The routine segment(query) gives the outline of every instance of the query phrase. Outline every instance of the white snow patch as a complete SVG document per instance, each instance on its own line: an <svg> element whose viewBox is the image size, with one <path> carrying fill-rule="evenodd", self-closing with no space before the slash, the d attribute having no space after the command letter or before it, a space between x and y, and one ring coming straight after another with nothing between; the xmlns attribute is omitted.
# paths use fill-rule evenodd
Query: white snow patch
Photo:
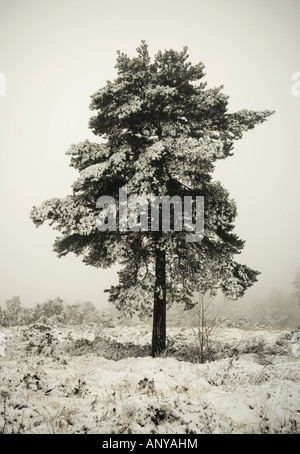
<svg viewBox="0 0 300 454"><path fill-rule="evenodd" d="M283 338L290 342L292 336L287 333L273 332L266 330L246 332L235 328L217 330L215 338L240 349L237 355L201 364L178 360L173 357L129 357L116 361L89 353L73 356L64 350L64 343L85 339L92 342L96 335L93 328L82 327L52 328L53 340L46 332L19 327L5 328L3 336L7 339L6 356L1 359L0 380L0 432L45 433L137 433L177 434L202 433L300 433L300 376L299 359L291 354L288 342L286 351L276 344ZM151 337L151 330L146 324L135 327L119 327L103 330L104 335L120 342L145 345ZM168 331L168 336L178 336L189 345L193 344L192 330L172 327ZM257 344L257 338L263 338L263 348L272 347L275 353L270 354L251 352L251 343ZM31 341L37 345L26 350ZM249 353L243 353L245 347L249 348ZM52 354L53 342L56 346Z"/></svg>

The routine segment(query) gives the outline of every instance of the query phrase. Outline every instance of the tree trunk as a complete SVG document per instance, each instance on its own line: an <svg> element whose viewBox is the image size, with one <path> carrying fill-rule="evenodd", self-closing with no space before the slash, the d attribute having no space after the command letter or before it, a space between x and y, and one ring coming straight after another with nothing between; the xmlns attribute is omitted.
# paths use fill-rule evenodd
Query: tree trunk
<svg viewBox="0 0 300 454"><path fill-rule="evenodd" d="M163 351L166 347L166 255L165 250L161 250L158 241L161 235L158 231L156 236L155 259L155 281L154 298L153 321L152 344L151 356L155 357Z"/></svg>

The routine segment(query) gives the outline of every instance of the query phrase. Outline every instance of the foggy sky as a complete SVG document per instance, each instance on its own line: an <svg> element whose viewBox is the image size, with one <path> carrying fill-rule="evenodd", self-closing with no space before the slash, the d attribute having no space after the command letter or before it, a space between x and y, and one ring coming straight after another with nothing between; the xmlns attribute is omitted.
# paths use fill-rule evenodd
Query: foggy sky
<svg viewBox="0 0 300 454"><path fill-rule="evenodd" d="M179 51L187 44L191 63L204 62L208 87L224 85L224 93L229 95L229 111L248 109L277 111L265 123L248 132L236 143L233 156L217 164L215 174L237 202L238 214L235 231L246 242L244 250L236 260L260 271L259 281L247 292L245 300L269 293L276 287L292 292L291 283L300 264L300 217L299 208L300 130L299 126L300 98L292 95L292 75L300 70L299 35L300 2L296 0L184 0L126 0L0 0L0 72L6 76L6 97L0 96L0 149L1 157L0 176L1 228L0 245L0 303L18 294L23 304L30 305L59 296L70 304L80 300L90 300L99 307L108 301L104 289L117 282L116 268L101 270L86 266L73 254L59 260L51 249L56 234L47 224L36 230L29 216L31 208L52 197L63 197L71 192L71 185L79 174L69 166L69 160L65 153L71 144L86 140L98 141L88 128L90 95L117 76L114 67L118 48L132 56L143 38L147 41L152 56L159 50L172 48Z"/></svg>

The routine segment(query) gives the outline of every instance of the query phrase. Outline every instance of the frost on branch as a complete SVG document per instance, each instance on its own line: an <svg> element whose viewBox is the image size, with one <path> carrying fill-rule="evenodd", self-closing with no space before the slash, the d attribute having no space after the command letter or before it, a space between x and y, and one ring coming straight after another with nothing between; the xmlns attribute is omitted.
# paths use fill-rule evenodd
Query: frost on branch
<svg viewBox="0 0 300 454"><path fill-rule="evenodd" d="M71 156L70 162L70 166L71 166L80 171L94 164L98 164L100 162L105 162L109 155L109 150L105 144L91 143L87 140L76 145L74 143L66 153L66 154Z"/></svg>
<svg viewBox="0 0 300 454"><path fill-rule="evenodd" d="M53 225L54 229L61 231L64 235L69 234L89 235L96 230L96 218L97 214L96 210L93 211L89 208L81 204L72 196L68 196L63 199L54 198L46 201L39 207L33 207L30 216L36 226L37 227L41 226L45 221L49 221L49 225Z"/></svg>

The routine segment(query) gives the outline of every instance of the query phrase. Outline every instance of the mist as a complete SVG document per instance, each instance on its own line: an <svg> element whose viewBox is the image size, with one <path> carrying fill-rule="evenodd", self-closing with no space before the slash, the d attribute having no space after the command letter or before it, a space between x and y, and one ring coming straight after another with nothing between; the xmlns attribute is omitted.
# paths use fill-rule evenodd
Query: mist
<svg viewBox="0 0 300 454"><path fill-rule="evenodd" d="M90 95L116 76L114 67L118 48L132 56L141 39L146 39L152 56L160 49L171 48L179 51L187 44L191 63L204 62L208 87L224 85L224 93L229 95L229 111L243 109L274 110L275 114L265 123L248 132L236 144L233 156L217 164L214 175L228 191L237 204L238 214L234 232L245 241L245 248L237 260L261 272L256 283L246 293L245 297L230 307L254 313L259 304L267 306L271 300L288 306L294 277L300 266L300 225L299 204L300 132L299 128L300 96L292 88L296 81L291 77L300 70L298 35L299 1L242 1L238 0L188 1L147 1L114 2L89 0L88 4L80 0L47 2L39 0L15 1L0 0L0 72L5 75L5 96L0 95L1 217L0 305L17 294L24 305L30 306L58 296L70 304L80 301L90 301L100 308L108 307L106 289L118 282L118 266L104 270L87 267L74 255L59 260L51 249L57 233L48 226L36 229L29 217L31 207L53 197L63 197L71 192L71 186L77 176L65 153L71 144L88 139L94 141L98 140L88 128Z"/></svg>

